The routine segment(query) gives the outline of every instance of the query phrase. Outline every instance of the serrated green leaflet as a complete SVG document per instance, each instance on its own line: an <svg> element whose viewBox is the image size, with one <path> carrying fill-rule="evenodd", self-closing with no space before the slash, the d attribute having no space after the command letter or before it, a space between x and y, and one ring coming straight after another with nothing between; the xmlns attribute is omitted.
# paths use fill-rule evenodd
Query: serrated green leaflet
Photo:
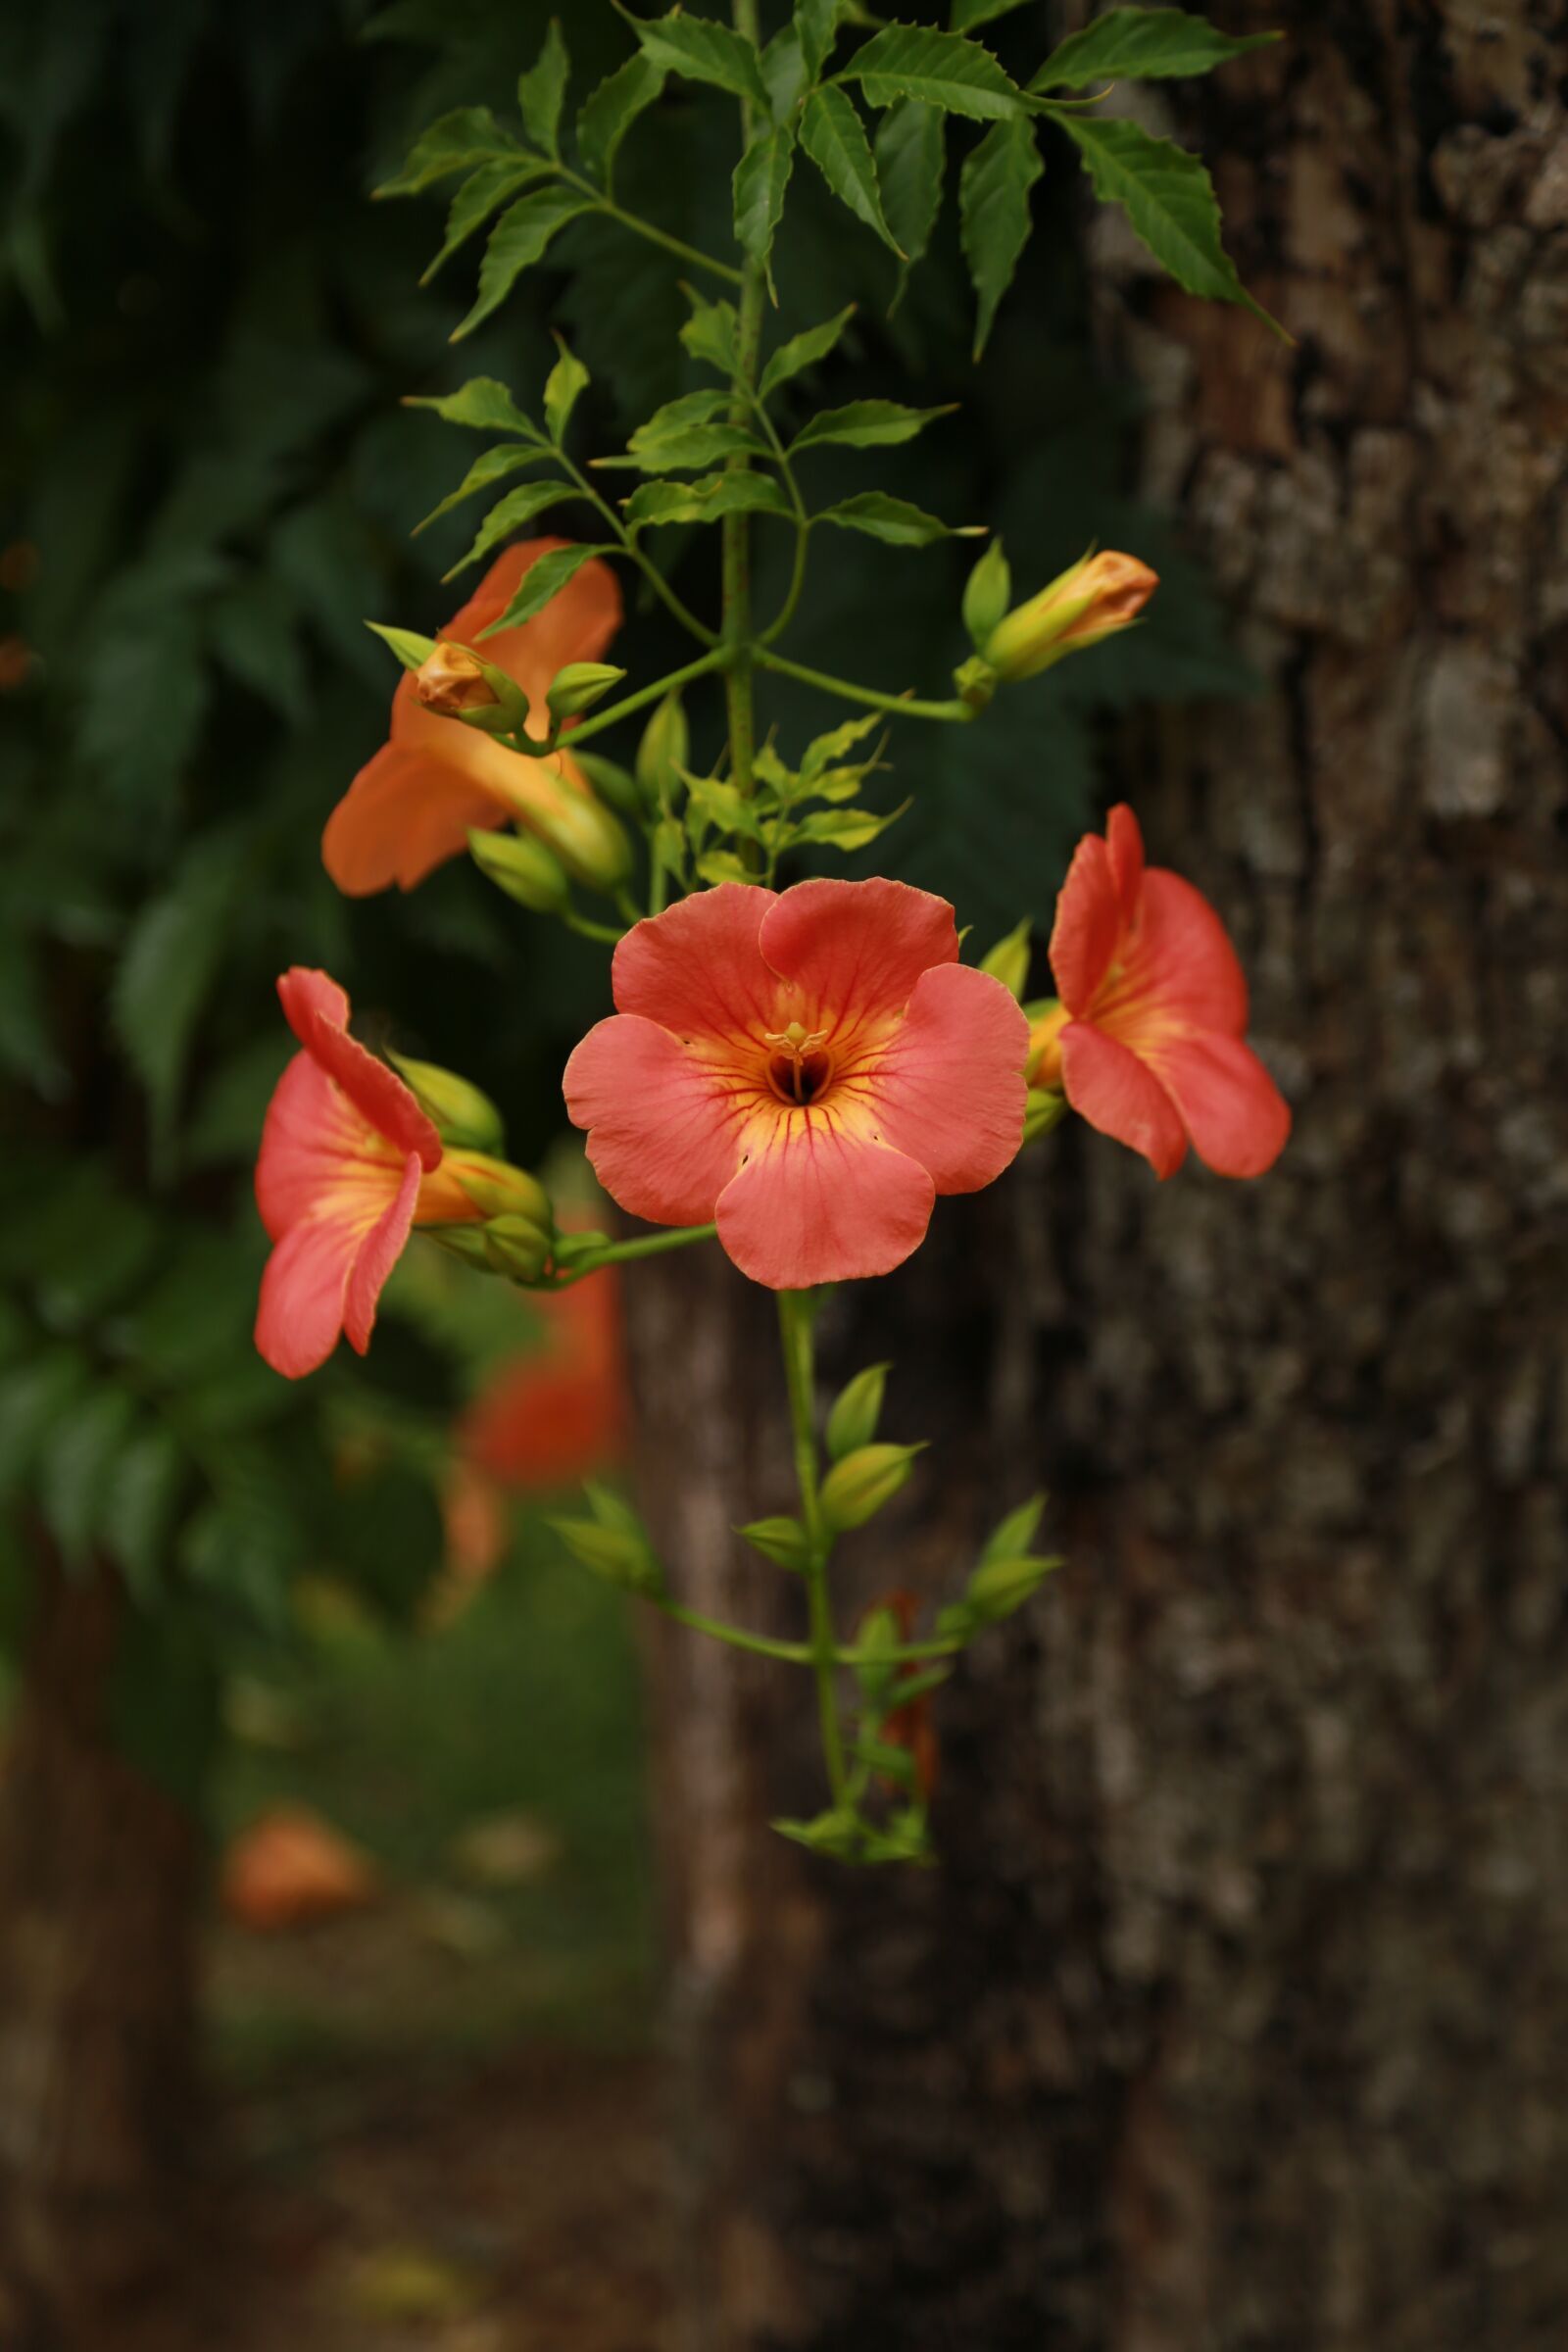
<svg viewBox="0 0 1568 2352"><path fill-rule="evenodd" d="M863 492L822 511L814 519L857 531L897 547L921 547L953 534L952 527L909 503L882 492Z"/></svg>
<svg viewBox="0 0 1568 2352"><path fill-rule="evenodd" d="M950 22L953 30L962 32L972 30L1027 4L1027 0L953 0Z"/></svg>
<svg viewBox="0 0 1568 2352"><path fill-rule="evenodd" d="M558 22L552 19L540 56L534 67L518 78L517 101L525 129L536 145L553 158L559 154L559 127L569 72L569 60Z"/></svg>
<svg viewBox="0 0 1568 2352"><path fill-rule="evenodd" d="M444 243L421 275L420 285L428 284L446 263L500 206L552 169L543 159L518 155L483 165L466 179L454 197L449 213Z"/></svg>
<svg viewBox="0 0 1568 2352"><path fill-rule="evenodd" d="M710 468L734 456L765 457L768 453L742 428L721 420L655 432L645 426L632 436L625 458L595 460L596 468L606 470L629 468L655 474Z"/></svg>
<svg viewBox="0 0 1568 2352"><path fill-rule="evenodd" d="M564 338L557 334L560 356L547 380L544 395L545 419L548 432L557 444L563 440L575 403L591 380L588 369L570 351Z"/></svg>
<svg viewBox="0 0 1568 2352"><path fill-rule="evenodd" d="M432 410L442 420L476 429L514 433L543 448L539 427L516 406L505 384L491 377L478 377L469 380L454 394L427 396L406 396L404 406Z"/></svg>
<svg viewBox="0 0 1568 2352"><path fill-rule="evenodd" d="M460 172L471 171L501 156L521 154L512 139L500 129L489 108L465 108L441 117L420 134L400 172L373 191L377 199L417 192Z"/></svg>
<svg viewBox="0 0 1568 2352"><path fill-rule="evenodd" d="M610 190L617 152L636 119L662 97L666 74L639 50L597 86L579 111L576 123L577 146L586 172Z"/></svg>
<svg viewBox="0 0 1568 2352"><path fill-rule="evenodd" d="M466 554L442 576L449 581L487 555L499 543L514 535L551 507L580 498L581 494L572 484L555 480L524 484L512 491L490 511Z"/></svg>
<svg viewBox="0 0 1568 2352"><path fill-rule="evenodd" d="M1225 34L1202 19L1178 9L1114 9L1063 41L1028 84L1032 94L1059 87L1078 87L1107 79L1173 77L1200 74L1232 59L1274 44L1280 37L1275 31L1237 37Z"/></svg>
<svg viewBox="0 0 1568 2352"><path fill-rule="evenodd" d="M905 98L886 111L878 126L874 151L886 218L906 261L894 308L903 293L908 266L924 256L941 207L945 167L945 118L941 109Z"/></svg>
<svg viewBox="0 0 1568 2352"><path fill-rule="evenodd" d="M823 360L836 346L855 311L855 306L851 305L820 325L805 330L789 339L770 357L763 369L760 385L760 395L764 401L794 376Z"/></svg>
<svg viewBox="0 0 1568 2352"><path fill-rule="evenodd" d="M858 81L868 103L880 109L906 97L977 120L998 120L1023 111L1022 95L987 48L955 32L893 24L881 30L855 55L843 77Z"/></svg>
<svg viewBox="0 0 1568 2352"><path fill-rule="evenodd" d="M1178 283L1194 294L1243 305L1283 334L1284 330L1250 297L1221 242L1219 207L1207 170L1197 157L1167 141L1155 139L1132 122L1052 110L1054 117L1076 146L1099 198L1121 204L1136 234Z"/></svg>
<svg viewBox="0 0 1568 2352"><path fill-rule="evenodd" d="M612 547L575 545L554 549L534 562L506 611L480 634L485 639L521 624L543 610L590 559L617 552Z"/></svg>
<svg viewBox="0 0 1568 2352"><path fill-rule="evenodd" d="M955 403L920 411L890 400L866 398L809 417L791 445L791 455L814 445L831 444L855 447L888 446L907 442L935 418L954 413Z"/></svg>
<svg viewBox="0 0 1568 2352"><path fill-rule="evenodd" d="M548 186L525 195L503 215L491 234L480 270L477 301L450 337L455 343L466 336L503 302L519 275L541 259L554 237L566 222L593 208L590 200L560 186Z"/></svg>
<svg viewBox="0 0 1568 2352"><path fill-rule="evenodd" d="M736 308L728 302L711 302L692 293L693 314L679 330L679 339L690 355L713 367L728 377L735 374L738 364Z"/></svg>
<svg viewBox="0 0 1568 2352"><path fill-rule="evenodd" d="M1030 195L1043 171L1033 124L1022 119L995 124L964 162L959 190L962 247L979 302L973 357L980 359L1002 299L1009 286L1031 229Z"/></svg>
<svg viewBox="0 0 1568 2352"><path fill-rule="evenodd" d="M764 116L770 112L768 92L761 77L758 52L751 43L725 24L673 12L652 23L627 16L646 57L656 66L689 79L705 81L754 103Z"/></svg>
<svg viewBox="0 0 1568 2352"><path fill-rule="evenodd" d="M765 270L768 267L774 234L782 215L785 196L794 162L795 142L793 130L787 125L766 126L756 135L738 163L733 175L734 227L737 240L752 259Z"/></svg>
<svg viewBox="0 0 1568 2352"><path fill-rule="evenodd" d="M646 482L624 503L623 512L628 528L719 521L727 514L740 512L772 514L787 516L793 512L783 488L774 477L746 470L735 470L688 484L662 481Z"/></svg>
<svg viewBox="0 0 1568 2352"><path fill-rule="evenodd" d="M831 86L812 92L803 111L799 139L833 194L904 259L883 213L875 165L860 118L843 90Z"/></svg>
<svg viewBox="0 0 1568 2352"><path fill-rule="evenodd" d="M842 0L796 0L793 17L793 24L802 54L806 82L812 85L818 80L835 42L842 10Z"/></svg>

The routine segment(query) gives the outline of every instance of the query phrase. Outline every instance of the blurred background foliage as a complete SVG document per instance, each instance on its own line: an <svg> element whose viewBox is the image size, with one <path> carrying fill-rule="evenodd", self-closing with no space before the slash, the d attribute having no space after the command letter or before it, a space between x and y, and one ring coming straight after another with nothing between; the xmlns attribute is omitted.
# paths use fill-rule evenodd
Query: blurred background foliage
<svg viewBox="0 0 1568 2352"><path fill-rule="evenodd" d="M607 1001L602 952L510 908L467 866L450 865L408 901L345 905L320 871L320 824L383 731L395 671L365 618L433 629L460 599L439 578L467 542L466 514L410 538L473 454L460 436L398 400L492 372L533 397L562 325L594 374L576 428L584 447L617 448L647 412L697 381L678 343L681 267L600 220L571 225L516 299L453 355L446 338L470 302L471 253L419 290L440 219L430 201L368 202L431 117L462 103L505 107L551 16L545 0L396 0L393 6L69 0L0 22L0 1112L8 1144L0 1176L0 1649L16 1647L39 1528L68 1575L108 1559L133 1596L123 1728L165 1777L197 1793L216 1723L215 1673L299 1636L295 1579L337 1579L371 1616L406 1622L443 1559L438 1502L451 1411L527 1328L511 1296L412 1254L366 1367L348 1361L292 1390L254 1358L249 1331L263 1248L248 1174L267 1096L290 1049L271 987L286 962L322 963L350 985L363 1034L463 1068L508 1108L513 1152L532 1162L558 1135L563 1055ZM978 375L952 187L936 236L890 318L898 265L800 172L777 257L780 333L858 305L853 330L801 396L822 404L890 391L959 411L883 467L886 485L956 520L1003 525L1020 595L1099 540L1146 556L1166 579L1144 628L1003 698L975 728L898 731L881 788L914 803L874 862L951 895L982 949L1028 910L1046 924L1066 853L1094 799L1101 713L1133 702L1244 688L1209 600L1160 521L1122 494L1126 400L1096 378L1067 228L1078 174L1055 168L1037 193L1037 231ZM847 642L868 683L939 693L961 655L962 542L911 556L855 539L816 564L789 652L834 667ZM734 107L677 84L629 135L617 176L622 201L703 247L728 249ZM630 51L624 23L602 5L570 10L574 103ZM684 658L664 614L633 601L619 655L637 681ZM787 753L836 714L809 691L767 680L760 710ZM676 577L689 602L713 609L715 534L690 533ZM462 1723L476 1703L500 1770L526 1778L524 1748L457 1679L450 1704ZM598 1612L584 1642L631 1712L620 1638ZM1040 48L1034 8L994 27L1006 63ZM760 529L761 601L782 596L783 535ZM692 710L699 758L717 745L718 696ZM812 489L832 496L837 457L821 451ZM599 1725L600 1691L583 1672L585 1719Z"/></svg>

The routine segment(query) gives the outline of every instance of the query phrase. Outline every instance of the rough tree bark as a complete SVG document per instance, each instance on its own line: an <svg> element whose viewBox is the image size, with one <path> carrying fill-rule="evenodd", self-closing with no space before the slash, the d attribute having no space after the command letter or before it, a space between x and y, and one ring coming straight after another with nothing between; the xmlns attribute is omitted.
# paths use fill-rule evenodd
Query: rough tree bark
<svg viewBox="0 0 1568 2352"><path fill-rule="evenodd" d="M169 2283L179 2243L192 2140L195 1933L200 1849L190 1818L119 1751L113 1732L113 1682L121 1599L108 1576L69 1580L47 1565L20 1701L0 1761L0 2342L7 2352L91 2352L128 2343L151 2299Z"/></svg>
<svg viewBox="0 0 1568 2352"><path fill-rule="evenodd" d="M1149 279L1113 228L1095 230L1108 342L1152 392L1148 478L1183 512L1228 589L1267 691L1257 704L1169 717L1138 748L1136 797L1155 858L1181 864L1225 911L1254 980L1255 1032L1297 1105L1297 1133L1281 1169L1253 1189L1187 1173L1163 1189L1114 1146L1069 1132L984 1200L942 1210L937 1241L906 1274L841 1302L843 1367L902 1348L896 1434L939 1439L915 1563L862 1544L866 1585L940 1580L950 1544L1046 1475L1071 1565L1009 1635L992 1635L945 1701L944 1865L933 1875L842 1874L767 1844L760 1816L799 1797L798 1693L681 1649L657 1679L692 2130L694 2344L1076 2352L1555 2352L1568 2330L1568 9L1544 0L1230 0L1228 29L1283 24L1289 40L1179 101L1215 171L1243 274L1298 338L1295 352ZM785 1486L775 1436L755 1437L775 1374L739 1293L672 1261L631 1291L656 1515L673 1557L713 1598L756 1610L764 1580L722 1533ZM667 1372L671 1349L701 1372L690 1423Z"/></svg>

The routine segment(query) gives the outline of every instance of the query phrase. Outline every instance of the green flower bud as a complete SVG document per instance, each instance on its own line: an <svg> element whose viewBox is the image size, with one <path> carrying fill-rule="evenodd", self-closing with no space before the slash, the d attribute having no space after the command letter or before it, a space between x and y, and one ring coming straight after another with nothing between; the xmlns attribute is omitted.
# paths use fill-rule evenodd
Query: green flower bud
<svg viewBox="0 0 1568 2352"><path fill-rule="evenodd" d="M1083 559L1000 621L981 651L999 677L1011 682L1038 674L1070 653L1087 647L1131 625L1158 585L1157 575L1138 559L1109 550Z"/></svg>
<svg viewBox="0 0 1568 2352"><path fill-rule="evenodd" d="M1007 611L1011 590L1010 568L1004 556L1002 540L998 538L992 542L971 571L963 594L962 618L972 643L978 651L982 649Z"/></svg>
<svg viewBox="0 0 1568 2352"><path fill-rule="evenodd" d="M833 1465L822 1482L819 1497L823 1519L831 1532L841 1533L862 1526L906 1485L921 1446L874 1444L856 1448Z"/></svg>
<svg viewBox="0 0 1568 2352"><path fill-rule="evenodd" d="M470 853L482 872L512 897L537 912L557 912L568 903L569 891L568 879L558 858L532 836L472 829L468 836Z"/></svg>
<svg viewBox="0 0 1568 2352"><path fill-rule="evenodd" d="M761 1555L777 1564L796 1571L805 1571L809 1557L809 1547L804 1527L796 1517L779 1515L745 1525L735 1530Z"/></svg>
<svg viewBox="0 0 1568 2352"><path fill-rule="evenodd" d="M552 1233L521 1214L508 1213L489 1219L481 1229L486 1256L496 1271L524 1284L536 1281L546 1267L552 1244Z"/></svg>
<svg viewBox="0 0 1568 2352"><path fill-rule="evenodd" d="M575 662L566 665L557 673L547 693L547 705L555 720L559 722L587 710L627 674L623 668L599 662Z"/></svg>
<svg viewBox="0 0 1568 2352"><path fill-rule="evenodd" d="M470 1152L452 1156L446 1163L467 1200L487 1218L519 1215L548 1231L553 1230L553 1213L549 1195L535 1176L503 1160Z"/></svg>
<svg viewBox="0 0 1568 2352"><path fill-rule="evenodd" d="M1030 959L1030 922L1026 916L988 952L978 968L1003 982L1016 1002L1021 1002L1027 982Z"/></svg>
<svg viewBox="0 0 1568 2352"><path fill-rule="evenodd" d="M595 753L577 750L568 740L566 747L570 758L588 778L599 798L617 812L640 824L644 813L643 800L634 775L617 762Z"/></svg>
<svg viewBox="0 0 1568 2352"><path fill-rule="evenodd" d="M1065 1117L1068 1109L1067 1099L1063 1093L1032 1087L1027 1090L1023 1143L1027 1144L1053 1131Z"/></svg>
<svg viewBox="0 0 1568 2352"><path fill-rule="evenodd" d="M968 659L954 671L954 680L959 697L967 707L978 712L987 708L995 693L998 681L996 673L985 659L975 656Z"/></svg>
<svg viewBox="0 0 1568 2352"><path fill-rule="evenodd" d="M689 729L678 692L671 692L657 706L643 733L636 757L636 777L650 810L670 806L683 771L690 766Z"/></svg>
<svg viewBox="0 0 1568 2352"><path fill-rule="evenodd" d="M639 1527L607 1523L599 1519L554 1519L550 1522L579 1563L618 1588L647 1596L661 1595L665 1586L661 1566Z"/></svg>
<svg viewBox="0 0 1568 2352"><path fill-rule="evenodd" d="M445 1146L469 1147L485 1153L504 1150L505 1138L501 1114L493 1102L469 1081L439 1066L398 1054L389 1049L386 1055L414 1094L420 1107L434 1124Z"/></svg>
<svg viewBox="0 0 1568 2352"><path fill-rule="evenodd" d="M632 858L629 838L615 817L597 801L567 785L546 805L519 809L517 818L553 851L571 877L601 892L610 892L630 873Z"/></svg>
<svg viewBox="0 0 1568 2352"><path fill-rule="evenodd" d="M884 1363L868 1367L848 1383L830 1409L825 1433L827 1452L835 1462L869 1445L874 1438L882 1407L888 1365Z"/></svg>

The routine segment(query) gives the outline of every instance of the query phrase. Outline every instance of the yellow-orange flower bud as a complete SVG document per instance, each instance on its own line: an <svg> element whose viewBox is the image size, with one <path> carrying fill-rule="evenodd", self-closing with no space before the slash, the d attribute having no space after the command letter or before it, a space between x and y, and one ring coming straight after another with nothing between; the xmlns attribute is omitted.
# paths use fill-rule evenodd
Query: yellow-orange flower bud
<svg viewBox="0 0 1568 2352"><path fill-rule="evenodd" d="M1133 624L1158 584L1157 575L1137 558L1113 550L1082 559L1000 622L984 647L984 659L999 677L1012 682L1040 673L1071 652L1081 650Z"/></svg>
<svg viewBox="0 0 1568 2352"><path fill-rule="evenodd" d="M447 716L499 704L502 699L486 675L488 665L466 647L439 640L428 658L413 673L415 696L427 708Z"/></svg>

